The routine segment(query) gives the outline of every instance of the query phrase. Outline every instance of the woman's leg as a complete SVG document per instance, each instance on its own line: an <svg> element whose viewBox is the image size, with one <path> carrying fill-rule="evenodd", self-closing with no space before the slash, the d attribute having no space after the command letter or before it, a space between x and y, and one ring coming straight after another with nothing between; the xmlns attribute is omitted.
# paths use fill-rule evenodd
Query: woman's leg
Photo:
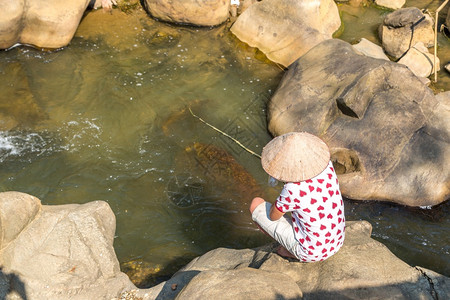
<svg viewBox="0 0 450 300"><path fill-rule="evenodd" d="M255 197L252 201L250 207L250 213L252 214L256 207L262 203L266 202L263 198L257 197ZM255 221L255 223L259 229L261 231L268 236L272 238L267 232L265 232Z"/></svg>
<svg viewBox="0 0 450 300"><path fill-rule="evenodd" d="M281 244L277 249L277 254L278 254L283 257L287 257L296 259L298 258L291 253L284 247ZM265 202L265 200L259 197L257 197L253 199L250 206L250 212L253 213L257 206ZM274 238L265 231L255 222L259 229L261 231L268 236L272 238Z"/></svg>
<svg viewBox="0 0 450 300"><path fill-rule="evenodd" d="M259 197L255 197L252 201L250 207L250 212L252 215L253 211L257 208L256 207L262 203L266 202L265 201L264 199Z"/></svg>

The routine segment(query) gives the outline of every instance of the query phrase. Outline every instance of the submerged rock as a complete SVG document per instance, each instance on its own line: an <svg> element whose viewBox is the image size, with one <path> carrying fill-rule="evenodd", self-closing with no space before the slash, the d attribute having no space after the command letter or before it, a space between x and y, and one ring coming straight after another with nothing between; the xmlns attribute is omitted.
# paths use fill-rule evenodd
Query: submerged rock
<svg viewBox="0 0 450 300"><path fill-rule="evenodd" d="M27 70L22 63L12 62L0 73L0 80L3 85L2 91L0 95L0 131L6 131L14 129L24 129L31 128L49 118L40 105L35 94L30 89L30 83Z"/></svg>
<svg viewBox="0 0 450 300"><path fill-rule="evenodd" d="M263 1L253 4L239 16L231 28L231 32L235 35L242 41L261 50L269 59L284 66L288 66L307 51L324 40L331 38L333 33L338 30L341 24L337 7L333 0L323 0L319 1L311 0L274 0L272 1Z"/></svg>
<svg viewBox="0 0 450 300"><path fill-rule="evenodd" d="M193 145L186 147L186 151L191 154L192 154L193 164L203 172L207 176L209 180L216 182L216 185L221 187L229 193L231 192L241 196L242 201L248 202L254 197L263 195L263 191L252 175L240 164L236 161L232 155L225 150L212 144L205 144L196 142Z"/></svg>
<svg viewBox="0 0 450 300"><path fill-rule="evenodd" d="M433 46L434 40L433 19L427 14L422 13L418 8L412 7L400 9L387 15L379 28L379 36L382 41L382 44L387 54L397 59L403 56L411 47L421 41L427 48Z"/></svg>
<svg viewBox="0 0 450 300"><path fill-rule="evenodd" d="M427 87L409 70L400 64L382 60L370 58L356 54L351 45L339 40L327 40L318 45L294 63L281 81L269 104L268 110L269 130L276 136L292 131L306 131L322 137L331 148L333 161L338 174L343 195L349 198L364 200L385 200L412 206L436 205L448 199L450 195L450 175L446 167L450 164L450 151L447 125L450 119L444 121L443 112L437 109L438 102L431 90Z"/></svg>

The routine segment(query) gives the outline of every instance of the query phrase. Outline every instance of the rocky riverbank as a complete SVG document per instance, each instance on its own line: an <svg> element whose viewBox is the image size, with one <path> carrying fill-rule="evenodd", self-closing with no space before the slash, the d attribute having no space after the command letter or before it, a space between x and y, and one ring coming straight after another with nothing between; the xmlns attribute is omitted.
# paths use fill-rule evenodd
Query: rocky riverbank
<svg viewBox="0 0 450 300"><path fill-rule="evenodd" d="M335 2L325 1L317 8L317 1L249 1L246 11L242 9L231 30L239 39L264 52L268 58L288 69L269 105L269 129L275 136L291 130L307 131L317 134L329 143L345 197L365 200L385 200L413 206L435 205L448 199L450 194L450 179L447 168L450 157L450 94L446 92L435 95L427 86L427 78L432 72L435 58L428 50L433 32L431 17L418 9L410 8L400 9L387 16L379 29L382 47L366 43L355 46L331 37L341 25ZM56 206L41 205L40 200L30 195L14 192L0 193L0 224L1 228L0 253L0 297L8 299L140 299L245 298L269 299L280 298L360 298L441 299L450 294L449 278L418 266L414 268L400 260L383 245L371 238L371 226L365 221L348 223L346 243L338 254L321 263L304 264L284 259L273 253L274 245L253 249L216 249L197 258L180 270L169 280L149 289L138 289L120 269L113 247L115 216L107 203L102 201ZM58 19L60 13L70 17L55 32L61 32L59 39L34 23L24 22L33 15L46 15L42 7L9 5L5 11L12 17L5 22L7 30L1 32L0 47L7 48L19 43L52 48L64 46L69 43L88 4L86 0L73 2L51 16ZM153 17L176 23L205 26L220 25L228 19L229 1L219 1L216 8L207 7L206 1L192 1L191 6L169 5L169 1L148 1L146 9ZM195 3L203 4L202 8L217 13L204 20L205 13L197 14ZM300 14L293 13L293 7L299 11L309 7ZM418 67L419 58L425 58Z"/></svg>
<svg viewBox="0 0 450 300"><path fill-rule="evenodd" d="M255 249L216 249L194 259L165 282L148 289L138 289L120 269L113 247L115 227L115 217L108 204L102 201L91 202L82 205L74 204L52 206L40 204L40 200L30 195L14 192L0 193L0 221L2 233L0 244L0 263L2 267L0 281L0 298L5 299L210 299L235 299L297 299L301 298L316 299L384 299L388 298L405 299L443 299L450 294L450 278L417 266L410 266L396 257L382 244L371 238L371 225L366 221L348 222L344 246L336 255L323 262L305 264L285 259L274 253L275 244Z"/></svg>

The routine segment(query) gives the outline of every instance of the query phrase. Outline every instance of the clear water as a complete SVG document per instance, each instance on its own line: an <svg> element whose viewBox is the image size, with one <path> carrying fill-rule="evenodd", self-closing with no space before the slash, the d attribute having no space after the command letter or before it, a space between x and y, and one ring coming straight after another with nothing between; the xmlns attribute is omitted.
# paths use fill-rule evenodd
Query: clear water
<svg viewBox="0 0 450 300"><path fill-rule="evenodd" d="M74 39L65 49L48 52L22 47L0 52L0 80L2 87L0 98L0 191L14 190L29 193L41 199L43 204L84 203L95 200L107 201L116 215L117 225L114 247L123 268L140 286L151 285L169 275L194 257L216 247L246 248L264 244L270 240L255 231L247 211L252 196L263 195L269 199L274 199L282 186L270 187L258 159L190 114L188 107L201 118L233 136L258 153L271 138L266 128L265 106L283 74L282 70L253 49L246 47L230 34L226 26L212 29L187 28L156 22L139 10L129 15L115 11L112 15L101 12L89 13L82 21ZM346 201L346 212L348 220L365 219L373 224L375 238L384 242L397 255L413 265L420 265L450 276L449 244L449 202L429 210L412 209L386 203ZM378 21L380 11L375 9L375 17L372 22ZM343 36L348 41L353 37Z"/></svg>

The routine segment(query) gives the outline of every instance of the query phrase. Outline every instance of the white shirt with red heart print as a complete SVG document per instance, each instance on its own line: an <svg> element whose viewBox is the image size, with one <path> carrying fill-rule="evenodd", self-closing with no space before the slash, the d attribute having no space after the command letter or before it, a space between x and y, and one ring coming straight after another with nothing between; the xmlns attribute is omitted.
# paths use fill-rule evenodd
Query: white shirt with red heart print
<svg viewBox="0 0 450 300"><path fill-rule="evenodd" d="M345 227L344 206L336 174L331 161L322 173L311 179L300 182L289 182L285 184L283 189L275 204L276 208L283 213L291 212L293 225L294 234L300 245L297 249L296 255L301 261L308 262L321 261L329 257L337 252L343 244L345 236Z"/></svg>

